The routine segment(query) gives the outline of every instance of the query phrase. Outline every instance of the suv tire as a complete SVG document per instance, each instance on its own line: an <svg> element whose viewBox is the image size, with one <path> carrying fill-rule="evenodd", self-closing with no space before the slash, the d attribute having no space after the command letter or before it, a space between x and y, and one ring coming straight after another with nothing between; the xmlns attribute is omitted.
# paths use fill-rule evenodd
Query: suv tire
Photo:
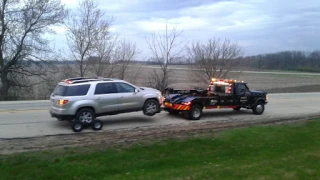
<svg viewBox="0 0 320 180"><path fill-rule="evenodd" d="M79 121L83 124L90 124L94 122L92 121L94 121L96 117L95 112L88 108L82 108L84 109L80 109L76 114L75 121Z"/></svg>
<svg viewBox="0 0 320 180"><path fill-rule="evenodd" d="M188 116L190 120L199 120L201 118L202 114L202 107L198 105L194 105L192 106L191 107L191 108L188 112Z"/></svg>
<svg viewBox="0 0 320 180"><path fill-rule="evenodd" d="M153 99L150 99L148 100L144 103L143 110L144 115L151 116L153 116L159 111L160 105L158 101Z"/></svg>

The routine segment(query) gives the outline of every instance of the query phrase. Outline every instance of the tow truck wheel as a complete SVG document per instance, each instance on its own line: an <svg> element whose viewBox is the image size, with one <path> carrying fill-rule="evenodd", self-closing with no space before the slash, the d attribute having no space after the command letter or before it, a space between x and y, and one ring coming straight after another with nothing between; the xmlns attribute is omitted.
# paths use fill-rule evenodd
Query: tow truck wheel
<svg viewBox="0 0 320 180"><path fill-rule="evenodd" d="M201 106L197 105L193 105L189 111L188 110L188 115L190 120L199 120L201 118L202 114L202 110Z"/></svg>
<svg viewBox="0 0 320 180"><path fill-rule="evenodd" d="M72 128L74 132L78 132L82 131L83 127L83 123L82 123L79 121L75 120L74 122L73 120L72 127Z"/></svg>
<svg viewBox="0 0 320 180"><path fill-rule="evenodd" d="M157 100L151 99L150 99L146 101L143 107L143 111L144 115L151 116L153 116L159 111L160 105Z"/></svg>
<svg viewBox="0 0 320 180"><path fill-rule="evenodd" d="M101 130L103 126L103 124L101 120L94 120L92 124L93 131L94 130Z"/></svg>
<svg viewBox="0 0 320 180"><path fill-rule="evenodd" d="M257 115L261 115L264 111L264 103L260 101L258 102L254 105L252 111L253 109L253 113Z"/></svg>
<svg viewBox="0 0 320 180"><path fill-rule="evenodd" d="M236 108L233 108L233 110L237 110L237 111L241 109L241 106L237 106Z"/></svg>

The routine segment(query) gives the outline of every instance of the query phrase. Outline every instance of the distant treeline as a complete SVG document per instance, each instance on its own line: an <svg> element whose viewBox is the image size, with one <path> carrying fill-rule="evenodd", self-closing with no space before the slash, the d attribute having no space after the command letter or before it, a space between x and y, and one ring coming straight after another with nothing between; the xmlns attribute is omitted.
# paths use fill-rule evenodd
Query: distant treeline
<svg viewBox="0 0 320 180"><path fill-rule="evenodd" d="M242 63L240 64L251 68L261 69L284 70L292 70L303 71L316 72L320 72L320 51L318 50L316 51L309 52L301 51L286 51L266 54L251 56L243 58L241 58Z"/></svg>
<svg viewBox="0 0 320 180"><path fill-rule="evenodd" d="M282 70L290 70L301 71L316 72L320 72L320 50L310 52L302 51L285 51L273 53L255 55L253 56L241 57L234 60L239 62L239 66L248 68L253 69L259 69ZM171 62L168 64L175 65L186 65L190 64L188 59L184 58L177 58L177 60ZM133 60L129 63L136 63L150 65L159 65L159 62L152 60L154 59L150 59L146 61ZM49 62L56 65L61 64L76 64L78 61L60 61L54 60ZM118 64L123 62L120 60L113 63ZM26 61L24 65L30 64L30 61ZM47 62L36 62L39 63L49 63Z"/></svg>

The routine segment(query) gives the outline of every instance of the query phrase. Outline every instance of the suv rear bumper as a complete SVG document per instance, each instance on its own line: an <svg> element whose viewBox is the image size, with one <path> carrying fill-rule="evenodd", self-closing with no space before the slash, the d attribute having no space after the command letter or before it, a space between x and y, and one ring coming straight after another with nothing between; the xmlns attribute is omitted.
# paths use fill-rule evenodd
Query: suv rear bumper
<svg viewBox="0 0 320 180"><path fill-rule="evenodd" d="M51 116L51 117L60 119L61 120L73 120L74 119L74 115L65 115L57 114L50 110L49 112Z"/></svg>

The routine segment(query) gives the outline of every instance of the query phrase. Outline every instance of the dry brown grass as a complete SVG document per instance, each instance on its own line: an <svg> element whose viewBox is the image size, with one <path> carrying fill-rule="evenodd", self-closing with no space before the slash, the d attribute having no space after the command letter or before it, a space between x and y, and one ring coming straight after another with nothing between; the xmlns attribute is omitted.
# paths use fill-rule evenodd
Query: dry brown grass
<svg viewBox="0 0 320 180"><path fill-rule="evenodd" d="M248 86L252 89L265 90L267 91L280 93L283 92L320 92L320 75L305 75L297 73L298 74L268 74L248 73L244 72L236 73L232 72L229 77L233 79L242 80L248 83ZM185 89L193 88L198 87L206 88L207 84L204 84L196 80L194 71L186 70L179 70L172 70L171 78L174 79L175 83L171 85L171 87ZM152 66L148 67L143 66L140 70L139 75L136 81L138 85L142 85L149 73L153 70ZM187 66L174 66L182 68Z"/></svg>
<svg viewBox="0 0 320 180"><path fill-rule="evenodd" d="M320 92L320 75L304 75L300 73L294 74L262 74L241 72L239 73L230 73L229 77L234 79L241 80L247 82L250 89L263 90L267 91L269 93L277 93L300 92ZM69 74L76 74L71 72L75 71L76 67L74 66L67 69L60 67L53 73L49 74L50 78L50 82L46 83L42 83L37 85L32 88L32 92L24 99L48 99L50 93L55 86L57 82L61 81L61 77L63 77ZM173 69L170 76L175 82L169 86L175 88L188 89L192 89L196 87L206 88L208 84L204 84L196 80L194 71L189 70L177 69ZM158 66L134 65L136 66L130 66L127 73L126 80L138 86L144 86L149 76L154 69L158 70L160 69L154 68ZM185 68L188 66L171 66L174 68ZM86 76L94 76L93 74L89 74Z"/></svg>

